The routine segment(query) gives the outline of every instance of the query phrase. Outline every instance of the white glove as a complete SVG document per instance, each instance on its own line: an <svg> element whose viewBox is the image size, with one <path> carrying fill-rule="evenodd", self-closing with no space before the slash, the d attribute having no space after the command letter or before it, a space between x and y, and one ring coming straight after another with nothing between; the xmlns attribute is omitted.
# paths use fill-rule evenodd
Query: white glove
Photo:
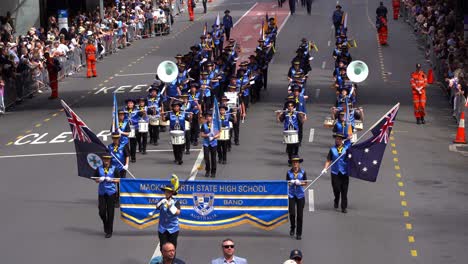
<svg viewBox="0 0 468 264"><path fill-rule="evenodd" d="M209 137L209 141L213 141L214 137Z"/></svg>
<svg viewBox="0 0 468 264"><path fill-rule="evenodd" d="M150 216L153 216L154 215L154 211L151 212L147 214Z"/></svg>
<svg viewBox="0 0 468 264"><path fill-rule="evenodd" d="M156 207L158 208L163 205L167 204L168 201L164 198L165 199L161 199L157 204Z"/></svg>
<svg viewBox="0 0 468 264"><path fill-rule="evenodd" d="M103 177L101 177L99 178L99 182L103 182L105 179L104 175Z"/></svg>
<svg viewBox="0 0 468 264"><path fill-rule="evenodd" d="M295 185L299 186L300 185L302 184L300 180L298 179L295 180Z"/></svg>
<svg viewBox="0 0 468 264"><path fill-rule="evenodd" d="M128 164L126 165L124 165L123 168L124 170L128 170Z"/></svg>
<svg viewBox="0 0 468 264"><path fill-rule="evenodd" d="M327 173L327 169L325 168L324 168L321 173L322 174L323 174Z"/></svg>
<svg viewBox="0 0 468 264"><path fill-rule="evenodd" d="M112 178L108 176L106 176L105 179L106 181L111 182L112 180Z"/></svg>
<svg viewBox="0 0 468 264"><path fill-rule="evenodd" d="M123 134L124 133L119 127L118 132L119 134Z"/></svg>
<svg viewBox="0 0 468 264"><path fill-rule="evenodd" d="M177 208L174 203L169 209L169 210L173 215L176 214L177 210Z"/></svg>
<svg viewBox="0 0 468 264"><path fill-rule="evenodd" d="M169 202L169 206L171 206L175 205L175 202L172 198Z"/></svg>

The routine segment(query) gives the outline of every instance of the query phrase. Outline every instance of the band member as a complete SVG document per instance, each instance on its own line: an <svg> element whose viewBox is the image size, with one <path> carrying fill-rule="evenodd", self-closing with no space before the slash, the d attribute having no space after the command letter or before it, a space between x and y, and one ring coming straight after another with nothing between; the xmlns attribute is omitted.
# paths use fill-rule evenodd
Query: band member
<svg viewBox="0 0 468 264"><path fill-rule="evenodd" d="M193 114L190 128L191 135L190 136L191 142L194 146L198 146L198 141L200 130L199 120L200 116L200 110L201 108L198 102L198 94L197 92L198 84L194 82L191 83L191 84L189 96L188 98L190 103L193 105L192 110L192 116Z"/></svg>
<svg viewBox="0 0 468 264"><path fill-rule="evenodd" d="M204 113L204 123L201 129L201 136L203 139L203 147L205 164L205 168L206 172L205 177L215 177L217 168L216 159L218 141L217 140L219 137L219 130L215 135L212 129L212 111L208 111Z"/></svg>
<svg viewBox="0 0 468 264"><path fill-rule="evenodd" d="M183 94L179 97L182 99L182 104L181 108L182 112L186 113L187 114L191 114L193 119L193 107L196 105L188 100L188 94ZM190 154L191 136L191 121L187 121L186 120L184 129L185 133L185 154Z"/></svg>
<svg viewBox="0 0 468 264"><path fill-rule="evenodd" d="M109 238L112 237L113 230L114 210L114 206L116 198L116 194L117 190L116 183L119 177L117 169L111 165L111 160L112 156L108 155L102 156L103 165L98 167L95 171L94 175L96 183L99 183L98 190L98 201L99 215L103 223L104 228L105 238Z"/></svg>
<svg viewBox="0 0 468 264"><path fill-rule="evenodd" d="M176 130L181 131L185 131L185 120L190 121L190 116L185 113L181 111L182 102L178 100L174 100L171 104L172 108L172 111L167 113L162 112L161 116L163 121L169 120L170 124L170 131ZM183 151L185 147L185 144L177 145L173 144L174 162L180 165L183 164Z"/></svg>
<svg viewBox="0 0 468 264"><path fill-rule="evenodd" d="M187 93L189 88L188 84L190 80L188 72L186 69L186 64L182 62L181 61L178 65L178 71L179 71L177 79L178 86L181 93Z"/></svg>
<svg viewBox="0 0 468 264"><path fill-rule="evenodd" d="M221 126L222 130L223 128L229 130L230 126L230 124L237 122L235 114L228 113L228 106L226 105L221 105L219 109L220 113ZM227 151L229 140L223 140L219 139L218 142L218 155L219 163L224 164L226 164L227 160Z"/></svg>
<svg viewBox="0 0 468 264"><path fill-rule="evenodd" d="M126 171L128 168L130 152L128 144L122 140L121 135L118 133L112 133L112 143L108 145L108 150L112 157L112 166L114 166L118 172L119 174L119 178L125 178L126 176Z"/></svg>
<svg viewBox="0 0 468 264"><path fill-rule="evenodd" d="M304 114L297 112L295 109L296 106L295 101L290 101L290 100L286 102L286 106L287 110L281 112L277 112L277 122L283 122L283 127L284 131L289 130L294 130L299 131L299 122L303 122L304 118ZM299 143L287 144L286 152L287 150L289 160L291 160L294 155L298 155L299 147ZM290 161L289 163L290 167L291 165Z"/></svg>
<svg viewBox="0 0 468 264"><path fill-rule="evenodd" d="M294 100L296 107L296 109L298 112L303 114L303 122L299 122L299 144L303 143L302 142L303 134L303 124L307 119L306 103L304 95L301 95L302 88L300 86L296 85L293 88L293 96L292 100Z"/></svg>
<svg viewBox="0 0 468 264"><path fill-rule="evenodd" d="M128 137L130 133L130 126L129 122L125 117L125 111L121 110L119 110L118 113L118 125L117 123L118 128L118 132L119 132L121 137L120 141L124 144L125 144L129 143L129 139Z"/></svg>
<svg viewBox="0 0 468 264"><path fill-rule="evenodd" d="M85 48L86 59L87 63L87 78L96 77L97 77L96 68L96 48L93 42L95 41L91 38L90 38Z"/></svg>
<svg viewBox="0 0 468 264"><path fill-rule="evenodd" d="M152 86L149 90L149 95L147 99L147 111L150 116L151 114L150 120L149 127L150 145L151 143L156 146L158 145L159 135L159 129L160 125L155 122L151 122L151 118L157 119L160 118L160 113L161 101L159 96L158 98L158 90L157 88Z"/></svg>
<svg viewBox="0 0 468 264"><path fill-rule="evenodd" d="M307 178L306 173L300 166L300 165L304 160L295 154L288 162L292 164L292 168L287 172L286 177L289 187L289 192L288 196L289 202L290 231L290 236L293 237L296 233L296 239L301 240L302 231L303 223L303 211L305 203L305 197L303 185L305 187Z"/></svg>
<svg viewBox="0 0 468 264"><path fill-rule="evenodd" d="M136 138L139 152L144 155L146 154L148 131L143 131L138 127L140 126L136 126ZM138 102L138 106L136 110L138 111L139 121L138 120L139 124L140 122L148 124L149 121L146 104L146 99L144 98L139 98Z"/></svg>
<svg viewBox="0 0 468 264"><path fill-rule="evenodd" d="M346 153L348 147L343 143L344 135L336 133L333 137L335 138L335 146L331 147L331 148L328 154L322 174L326 173L331 163L335 162L331 167L331 173L332 185L334 196L334 208L338 209L340 197L341 195L341 209L343 213L347 213L347 195L349 183L349 178L347 168L347 161L345 153Z"/></svg>
<svg viewBox="0 0 468 264"><path fill-rule="evenodd" d="M424 118L426 114L425 112L426 98L426 93L427 79L425 74L421 68L421 64L416 64L416 71L411 74L411 83L413 98L414 114L416 118L416 124L425 124L425 120Z"/></svg>
<svg viewBox="0 0 468 264"><path fill-rule="evenodd" d="M130 143L130 162L134 163L135 161L136 163L136 148L137 144L136 135L136 126L138 126L138 122L139 118L138 116L138 112L135 108L136 101L132 100L133 99L128 99L125 101L126 107L124 110L126 113L126 118L130 126L131 131L129 135Z"/></svg>
<svg viewBox="0 0 468 264"><path fill-rule="evenodd" d="M167 242L171 242L176 248L177 244L177 240L179 232L179 223L178 216L180 215L181 209L180 202L172 197L177 195L177 189L172 183L161 188L164 192L165 198L161 199L155 207L160 211L158 231L159 241L160 239L160 245L163 245Z"/></svg>
<svg viewBox="0 0 468 264"><path fill-rule="evenodd" d="M336 6L336 10L334 11L332 16L332 20L335 30L335 36L339 35L338 34L338 30L341 25L343 17L344 11L343 13L341 5L337 4Z"/></svg>
<svg viewBox="0 0 468 264"><path fill-rule="evenodd" d="M229 109L230 112L234 112L232 113L235 114L237 122L233 124L233 128L234 140L235 145L239 145L240 135L240 123L245 119L246 115L246 110L244 102L240 100L240 96L238 93L238 98L237 100L238 104L235 109ZM229 85L228 88L229 92L234 93L236 93L237 86L234 84L235 85ZM234 82L235 83L235 78L234 80L233 78Z"/></svg>
<svg viewBox="0 0 468 264"><path fill-rule="evenodd" d="M352 133L352 126L347 122L346 117L346 112L342 110L339 114L339 118L338 119L334 125L332 132L335 134L339 134L343 135L345 139L347 139L344 144L348 146L348 148L351 144L351 140L350 142L351 137L350 132Z"/></svg>

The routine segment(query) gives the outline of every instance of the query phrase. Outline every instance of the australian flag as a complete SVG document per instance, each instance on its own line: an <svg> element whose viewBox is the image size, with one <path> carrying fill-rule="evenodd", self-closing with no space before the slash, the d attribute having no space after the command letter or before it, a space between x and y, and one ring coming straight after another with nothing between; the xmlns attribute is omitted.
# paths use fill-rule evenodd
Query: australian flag
<svg viewBox="0 0 468 264"><path fill-rule="evenodd" d="M354 144L349 148L347 153L348 163L348 175L360 179L367 181L374 182L376 181L385 150L388 143L391 131L399 108L399 104L397 104L372 128L370 130L373 136L361 143Z"/></svg>
<svg viewBox="0 0 468 264"><path fill-rule="evenodd" d="M79 176L89 178L93 176L96 168L102 165L101 156L108 153L106 147L99 139L75 113L63 100L61 102L69 124L72 131L72 134L74 141L77 159L78 174Z"/></svg>

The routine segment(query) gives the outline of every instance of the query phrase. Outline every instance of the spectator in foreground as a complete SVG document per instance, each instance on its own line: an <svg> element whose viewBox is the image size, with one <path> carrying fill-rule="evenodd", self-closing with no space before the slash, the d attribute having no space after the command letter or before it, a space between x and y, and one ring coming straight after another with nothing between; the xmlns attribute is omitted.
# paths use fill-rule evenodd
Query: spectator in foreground
<svg viewBox="0 0 468 264"><path fill-rule="evenodd" d="M239 257L234 255L235 253L235 245L233 240L229 238L222 240L222 245L223 257L222 257L212 260L211 264L222 264L227 263L244 264L248 264L247 259Z"/></svg>
<svg viewBox="0 0 468 264"><path fill-rule="evenodd" d="M176 253L176 249L174 245L170 242L167 242L161 246L162 248L161 253L162 251L162 256L158 256L152 259L151 258L150 264L185 264L185 262L175 257Z"/></svg>

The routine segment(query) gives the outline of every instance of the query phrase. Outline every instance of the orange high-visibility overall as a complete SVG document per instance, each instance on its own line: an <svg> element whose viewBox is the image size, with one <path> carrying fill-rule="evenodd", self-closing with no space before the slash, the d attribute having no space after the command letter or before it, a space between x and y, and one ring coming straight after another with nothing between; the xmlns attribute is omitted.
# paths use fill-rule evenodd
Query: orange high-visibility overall
<svg viewBox="0 0 468 264"><path fill-rule="evenodd" d="M96 69L96 47L92 44L90 43L86 45L85 51L87 63L87 76L88 78L97 76Z"/></svg>
<svg viewBox="0 0 468 264"><path fill-rule="evenodd" d="M416 118L423 118L425 115L426 95L426 91L427 81L425 73L422 71L416 71L411 74L411 83L413 98L414 114Z"/></svg>

